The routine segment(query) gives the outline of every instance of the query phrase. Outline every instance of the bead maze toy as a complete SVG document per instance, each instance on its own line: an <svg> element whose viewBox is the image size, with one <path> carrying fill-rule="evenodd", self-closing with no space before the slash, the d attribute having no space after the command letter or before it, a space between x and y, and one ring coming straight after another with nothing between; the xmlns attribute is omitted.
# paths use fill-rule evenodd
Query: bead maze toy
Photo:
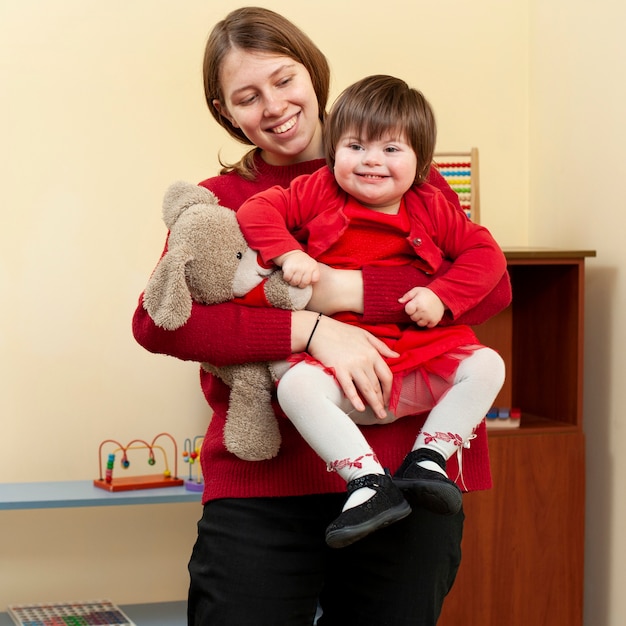
<svg viewBox="0 0 626 626"><path fill-rule="evenodd" d="M471 150L463 152L439 152L434 155L434 163L440 173L459 197L461 207L473 222L480 223L479 182L478 148L471 148Z"/></svg>
<svg viewBox="0 0 626 626"><path fill-rule="evenodd" d="M190 491L203 491L204 486L200 463L200 452L204 436L196 436L193 441L189 438L185 439L184 448L182 454L184 462L189 465L189 476L185 483L185 488Z"/></svg>
<svg viewBox="0 0 626 626"><path fill-rule="evenodd" d="M119 626L137 626L121 610L118 606L107 600L61 603L18 605L8 606L8 614L17 626L94 626L98 625Z"/></svg>
<svg viewBox="0 0 626 626"><path fill-rule="evenodd" d="M161 433L156 435L150 444L141 439L134 439L124 446L115 440L109 439L102 441L99 447L99 478L93 481L96 487L112 492L180 486L185 482L177 476L177 446L173 437L167 433ZM157 464L155 451L161 452L164 468L161 473L120 477L113 477L116 454L122 453L120 464L123 470L127 470L130 466L128 452L138 450L147 450L148 454L147 463L151 467ZM174 457L174 474L169 470L167 455L165 449L156 443L161 438L167 438L173 447ZM107 454L106 471L103 473L103 460L105 446L117 446Z"/></svg>

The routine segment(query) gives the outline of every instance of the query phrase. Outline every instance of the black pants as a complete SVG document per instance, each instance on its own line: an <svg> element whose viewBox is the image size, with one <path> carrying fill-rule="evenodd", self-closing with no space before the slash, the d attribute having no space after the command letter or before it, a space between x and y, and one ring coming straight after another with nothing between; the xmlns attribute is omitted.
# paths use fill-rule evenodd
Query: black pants
<svg viewBox="0 0 626 626"><path fill-rule="evenodd" d="M345 498L342 493L301 497L279 498L228 499L208 502L198 525L198 537L189 565L191 580L188 608L188 626L312 626L318 601L324 611L318 626L435 626L444 600L453 583L461 558L460 546L464 517L463 512L451 517L436 515L418 508L408 517L345 548L331 550L324 542L324 527L338 515Z"/></svg>

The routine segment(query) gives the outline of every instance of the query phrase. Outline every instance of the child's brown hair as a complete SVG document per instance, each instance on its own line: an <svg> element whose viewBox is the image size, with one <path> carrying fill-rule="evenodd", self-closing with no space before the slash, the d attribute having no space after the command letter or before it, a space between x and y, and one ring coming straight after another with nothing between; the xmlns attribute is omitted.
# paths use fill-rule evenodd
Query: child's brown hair
<svg viewBox="0 0 626 626"><path fill-rule="evenodd" d="M349 132L366 139L374 140L379 139L390 132L403 134L406 142L413 148L417 157L417 167L415 183L420 183L426 180L432 162L436 140L436 123L432 108L421 92L411 87L401 79L386 75L374 75L365 78L351 85L342 92L333 105L327 117L324 127L324 142L327 162L330 168L334 168L336 146L341 136Z"/></svg>

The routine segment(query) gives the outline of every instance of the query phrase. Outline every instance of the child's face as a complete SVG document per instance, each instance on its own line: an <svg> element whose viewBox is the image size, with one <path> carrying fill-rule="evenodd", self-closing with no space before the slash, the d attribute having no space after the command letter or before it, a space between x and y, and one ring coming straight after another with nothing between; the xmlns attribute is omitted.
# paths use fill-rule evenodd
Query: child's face
<svg viewBox="0 0 626 626"><path fill-rule="evenodd" d="M411 146L405 142L403 134L390 133L380 139L374 140L365 139L350 132L341 136L336 148L334 174L339 186L366 207L387 213L396 213L403 195L414 183L417 166L417 157Z"/></svg>

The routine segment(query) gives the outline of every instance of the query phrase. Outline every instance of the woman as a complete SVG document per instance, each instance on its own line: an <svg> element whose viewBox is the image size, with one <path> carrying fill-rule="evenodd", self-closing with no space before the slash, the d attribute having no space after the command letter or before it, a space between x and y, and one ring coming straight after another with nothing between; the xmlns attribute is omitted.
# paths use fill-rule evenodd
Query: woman
<svg viewBox="0 0 626 626"><path fill-rule="evenodd" d="M229 391L221 382L201 371L201 387L214 412L205 437L201 457L205 483L203 516L198 525L198 536L189 566L191 578L188 611L189 625L311 625L319 602L323 612L319 626L354 624L368 625L435 624L458 569L464 513L443 518L416 507L407 518L343 550L330 550L324 542L324 529L341 511L345 487L340 477L326 472L322 463L286 419L280 419L283 444L276 459L256 463L242 462L225 450L222 437ZM277 14L262 8L236 9L214 28L206 45L204 76L207 105L217 121L234 137L255 147L239 164L200 184L214 192L225 206L236 210L247 197L272 185L288 186L293 178L323 167L322 127L328 94L329 70L325 57L299 29ZM368 403L382 418L391 386L391 374L382 357L394 354L365 330L324 317L324 323L316 325L317 309L327 315L344 309L360 313L369 321L405 321L409 318L397 298L414 286L427 284L427 277L412 268L368 268L361 271L334 271L326 268L316 289L310 311L290 312L274 309L252 309L230 303L212 306L194 305L190 321L178 331L166 331L155 326L139 302L133 322L135 339L148 350L187 360L207 361L216 365L282 359L304 350L315 326L311 355L333 370L341 388L358 411ZM423 417L408 417L384 428L366 427L363 431L385 466L395 472ZM483 430L464 456L463 477L468 488L489 488L490 478L485 436ZM505 275L490 299L458 322L479 323L508 304L511 290ZM442 189L452 201L459 201L434 170L428 180Z"/></svg>

